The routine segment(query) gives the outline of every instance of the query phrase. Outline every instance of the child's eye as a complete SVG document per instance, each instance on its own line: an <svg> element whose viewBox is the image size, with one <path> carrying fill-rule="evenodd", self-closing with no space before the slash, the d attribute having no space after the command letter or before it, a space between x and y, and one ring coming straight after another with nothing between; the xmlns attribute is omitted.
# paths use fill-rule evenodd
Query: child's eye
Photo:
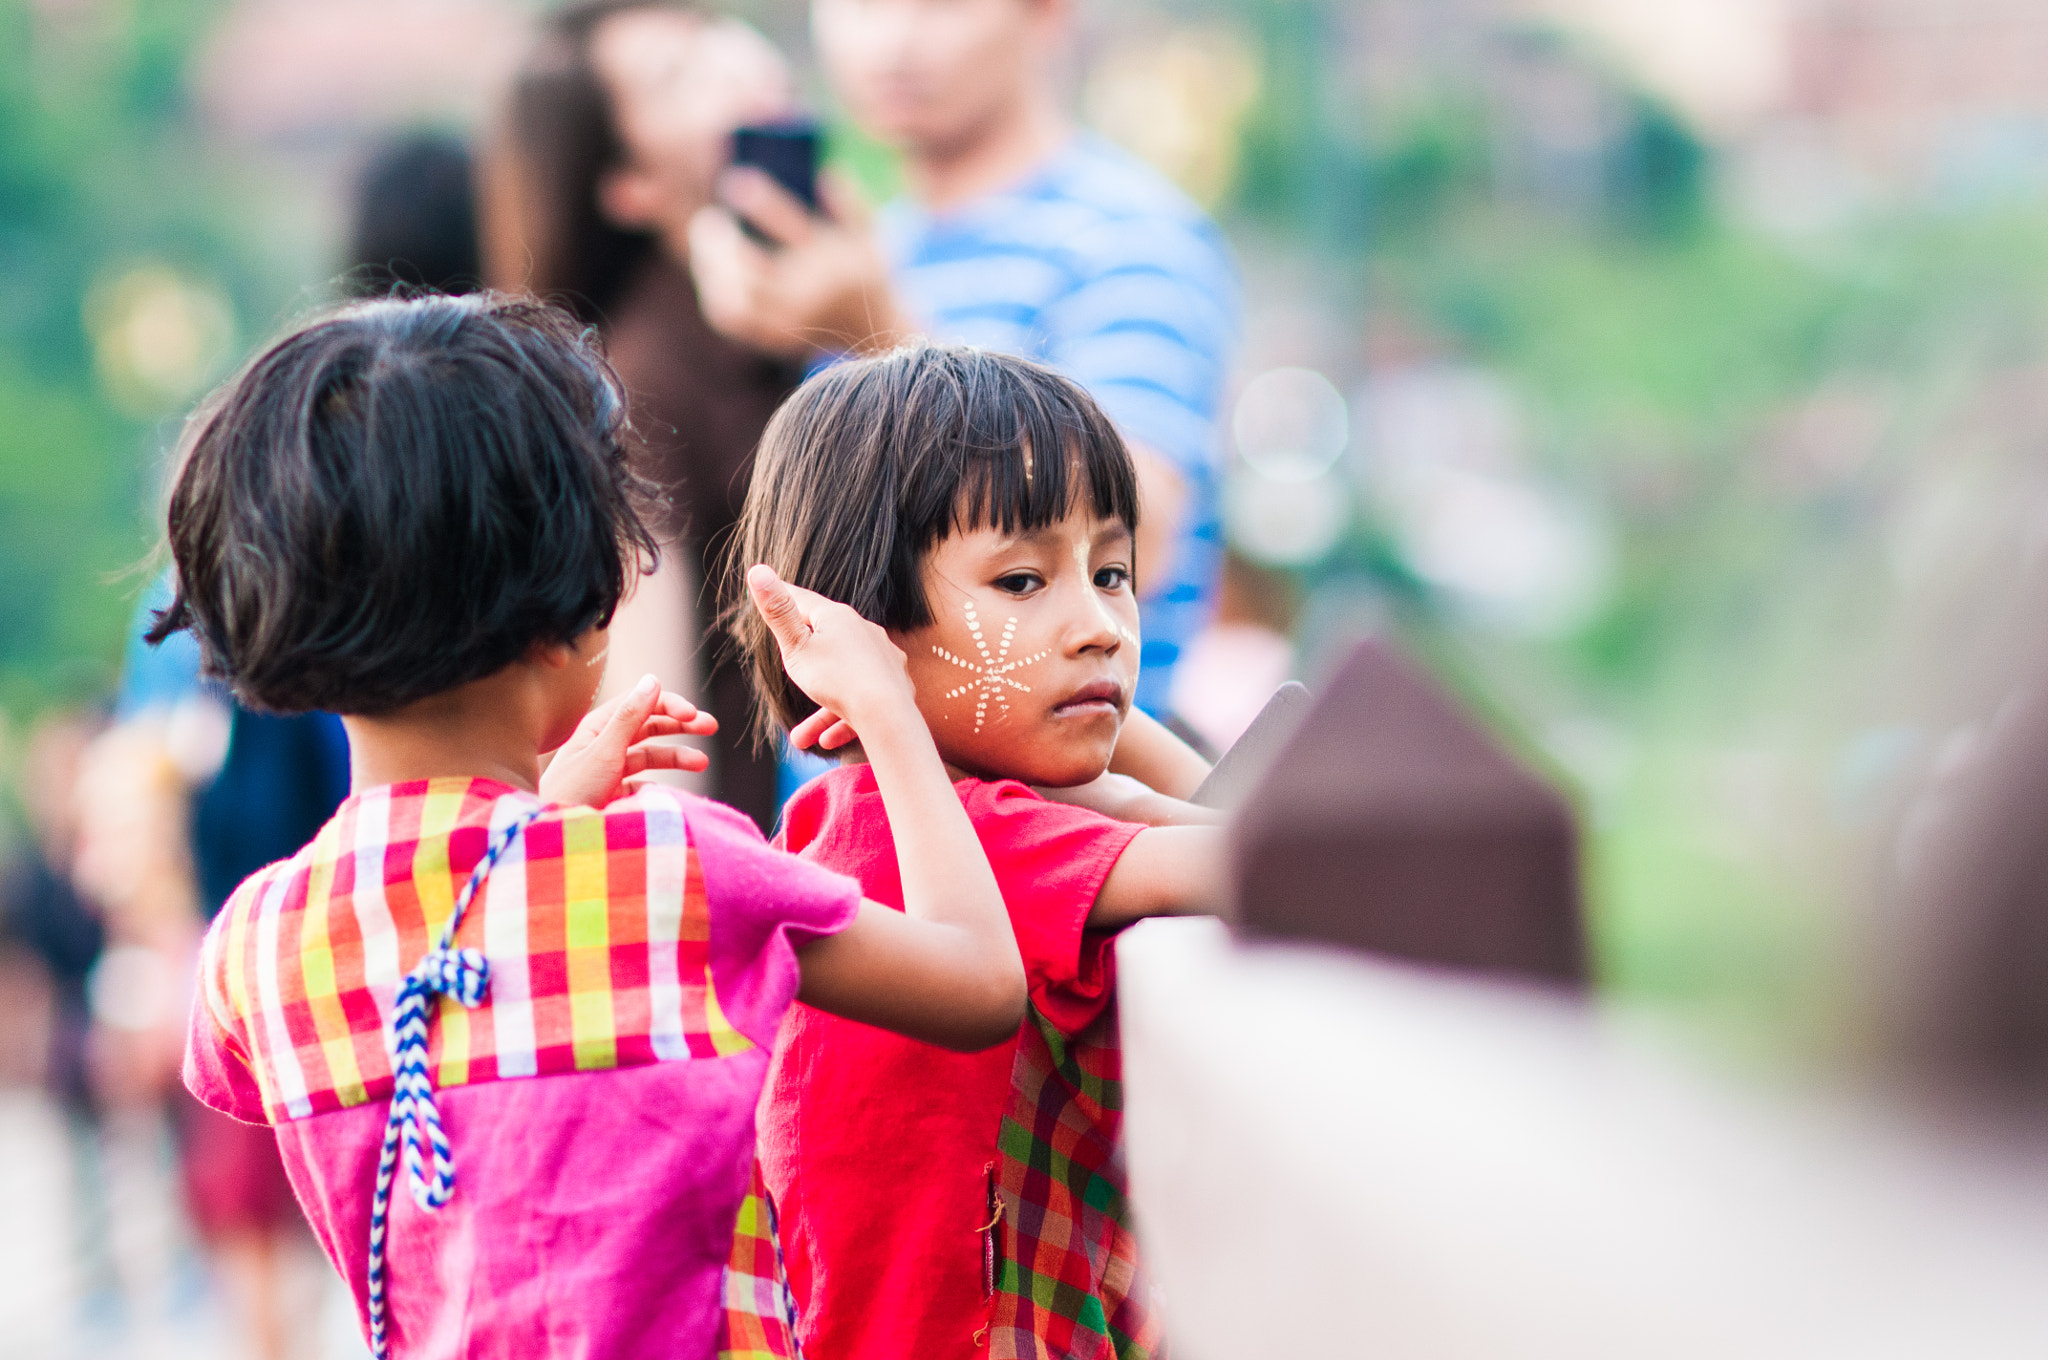
<svg viewBox="0 0 2048 1360"><path fill-rule="evenodd" d="M1016 572L997 578L993 583L997 588L1015 595L1029 594L1041 584L1039 577L1035 573L1025 572Z"/></svg>
<svg viewBox="0 0 2048 1360"><path fill-rule="evenodd" d="M1106 590L1117 590L1127 585L1130 579L1129 569L1119 565L1106 567L1096 570L1093 579L1096 588Z"/></svg>

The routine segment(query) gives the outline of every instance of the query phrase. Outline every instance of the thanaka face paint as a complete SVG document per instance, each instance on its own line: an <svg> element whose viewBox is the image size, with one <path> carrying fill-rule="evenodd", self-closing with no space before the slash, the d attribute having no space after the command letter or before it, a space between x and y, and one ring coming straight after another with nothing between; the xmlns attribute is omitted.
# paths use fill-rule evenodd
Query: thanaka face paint
<svg viewBox="0 0 2048 1360"><path fill-rule="evenodd" d="M964 605L966 622L979 656L979 661L970 661L936 644L930 646L933 653L974 676L968 682L945 692L943 697L951 701L971 692L975 694L974 731L980 733L988 720L988 709L992 699L997 706L996 721L1000 721L1010 713L1009 690L1029 695L1031 689L1013 677L1014 672L1051 656L1050 648L1013 660L1009 659L1019 620L1012 615L1003 626L997 652L992 656L974 603L969 599Z"/></svg>

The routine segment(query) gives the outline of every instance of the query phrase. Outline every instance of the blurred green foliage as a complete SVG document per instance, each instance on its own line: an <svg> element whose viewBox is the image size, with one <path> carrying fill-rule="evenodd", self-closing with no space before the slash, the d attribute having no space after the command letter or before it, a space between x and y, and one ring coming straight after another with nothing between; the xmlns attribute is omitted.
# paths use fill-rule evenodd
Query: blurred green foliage
<svg viewBox="0 0 2048 1360"><path fill-rule="evenodd" d="M94 281L127 264L159 260L246 299L256 291L232 226L235 205L189 113L186 74L192 47L220 7L215 0L151 0L148 4L55 6L0 0L0 707L19 713L49 700L101 692L111 681L135 582L121 578L148 550L155 461L170 428L116 407L98 380L84 309Z"/></svg>
<svg viewBox="0 0 2048 1360"><path fill-rule="evenodd" d="M1501 377L1524 417L1532 472L1599 510L1612 538L1613 573L1601 607L1561 636L1502 636L1477 627L1410 573L1372 510L1308 583L1319 596L1371 600L1437 668L1542 760L1558 751L1550 727L1590 724L1614 750L1600 779L1583 770L1597 954L1609 992L1708 1017L1722 1036L1766 1046L1832 1046L1855 1029L1852 975L1879 904L1883 830L1835 805L1846 751L1900 721L1896 649L1909 612L1897 548L1918 487L1966 450L1953 447L1955 414L1983 406L1983 392L2048 363L2048 208L2035 193L1958 206L1900 197L1799 235L1765 232L1726 210L1712 152L1666 107L1554 33L1506 32L1485 61L1383 107L1344 101L1324 49L1337 11L1327 4L1250 0L1238 11L1259 42L1266 95L1249 118L1232 216L1268 249L1294 253L1328 305L1357 319L1391 313L1441 351ZM1516 62L1575 80L1605 103L1606 135L1575 164L1551 168L1569 192L1552 194L1535 174L1512 74ZM1988 418L1971 427L1971 440L2023 446L2039 432Z"/></svg>

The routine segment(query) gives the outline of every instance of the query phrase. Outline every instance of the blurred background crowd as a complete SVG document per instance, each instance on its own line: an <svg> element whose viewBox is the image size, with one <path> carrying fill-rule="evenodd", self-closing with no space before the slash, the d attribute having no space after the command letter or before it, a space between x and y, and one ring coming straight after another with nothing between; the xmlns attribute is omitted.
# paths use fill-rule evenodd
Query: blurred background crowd
<svg viewBox="0 0 2048 1360"><path fill-rule="evenodd" d="M1242 275L1243 334L1217 420L1224 558L1215 618L1183 648L1170 706L1197 736L1225 748L1282 678L1309 679L1363 634L1392 631L1581 798L1599 985L1747 1061L1817 1065L1858 1041L1855 972L1911 788L1968 755L2026 644L2025 603L2010 590L2048 543L2048 10L2016 0L1080 0L1060 92L1082 123L1159 169L1224 227ZM491 148L572 116L576 91L545 90L532 34L549 7L520 0L0 0L0 877L0 1354L351 1354L350 1318L282 1190L175 1088L184 980L167 970L241 874L296 847L346 787L332 724L241 713L199 683L193 658L129 645L161 564L150 558L166 462L190 405L282 322L336 296L406 284L477 287L509 249L545 275L551 227L494 204ZM697 353L700 388L663 393L678 425L787 391L791 355L735 356L700 321L662 312L660 279L603 263L601 230L549 284L592 300L625 367ZM802 0L735 0L716 71L755 73L827 123L827 163L875 204L904 189L893 151L848 118L819 69ZM699 690L723 717L732 680L709 667ZM748 121L746 89L718 107Z"/></svg>

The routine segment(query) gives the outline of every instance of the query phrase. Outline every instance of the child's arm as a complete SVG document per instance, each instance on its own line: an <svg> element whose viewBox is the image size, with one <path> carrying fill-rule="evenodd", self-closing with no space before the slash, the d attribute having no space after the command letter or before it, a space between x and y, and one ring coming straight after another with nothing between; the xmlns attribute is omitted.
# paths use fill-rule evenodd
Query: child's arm
<svg viewBox="0 0 2048 1360"><path fill-rule="evenodd" d="M1146 917L1164 915L1229 915L1224 827L1218 826L1156 826L1139 832L1128 844L1101 887L1086 924L1093 929L1116 929Z"/></svg>
<svg viewBox="0 0 2048 1360"><path fill-rule="evenodd" d="M1190 799L1212 770L1208 761L1158 721L1134 706L1124 721L1108 767L1112 773L1130 776L1153 790L1177 800Z"/></svg>
<svg viewBox="0 0 2048 1360"><path fill-rule="evenodd" d="M858 736L876 777L894 839L906 908L902 913L868 901L849 928L801 947L799 999L820 1009L964 1052L984 1048L1013 1037L1023 1018L1027 994L1022 964L999 886L916 705L903 654L883 631L845 606L781 581L770 568L755 565L746 580L755 605L774 635L791 680Z"/></svg>
<svg viewBox="0 0 2048 1360"><path fill-rule="evenodd" d="M1084 807L1117 820L1155 826L1192 826L1220 824L1227 819L1222 811L1193 804L1159 792L1130 775L1105 773L1089 783L1065 788L1041 787L1035 791L1053 801Z"/></svg>

